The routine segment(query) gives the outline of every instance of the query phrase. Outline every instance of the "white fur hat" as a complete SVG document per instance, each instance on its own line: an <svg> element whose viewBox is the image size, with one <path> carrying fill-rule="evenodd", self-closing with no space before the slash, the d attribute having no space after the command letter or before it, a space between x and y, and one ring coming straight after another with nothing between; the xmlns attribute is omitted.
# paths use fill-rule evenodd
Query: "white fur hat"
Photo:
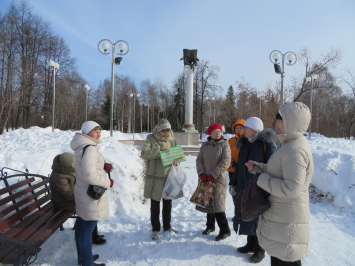
<svg viewBox="0 0 355 266"><path fill-rule="evenodd" d="M248 127L252 129L258 133L259 132L263 131L264 127L263 123L261 119L257 117L251 117L246 120L244 124L244 127Z"/></svg>
<svg viewBox="0 0 355 266"><path fill-rule="evenodd" d="M82 124L81 130L83 134L87 134L93 129L96 127L100 127L101 129L101 126L97 123L93 121L87 121Z"/></svg>

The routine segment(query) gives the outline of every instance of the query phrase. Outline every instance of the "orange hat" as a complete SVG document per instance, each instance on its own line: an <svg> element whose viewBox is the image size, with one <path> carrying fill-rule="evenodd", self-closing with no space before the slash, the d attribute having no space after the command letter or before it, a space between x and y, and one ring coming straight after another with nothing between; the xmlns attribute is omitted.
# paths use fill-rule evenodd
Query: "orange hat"
<svg viewBox="0 0 355 266"><path fill-rule="evenodd" d="M233 124L232 129L234 131L235 131L235 127L238 126L243 126L244 127L245 120L241 119L239 120L238 120Z"/></svg>

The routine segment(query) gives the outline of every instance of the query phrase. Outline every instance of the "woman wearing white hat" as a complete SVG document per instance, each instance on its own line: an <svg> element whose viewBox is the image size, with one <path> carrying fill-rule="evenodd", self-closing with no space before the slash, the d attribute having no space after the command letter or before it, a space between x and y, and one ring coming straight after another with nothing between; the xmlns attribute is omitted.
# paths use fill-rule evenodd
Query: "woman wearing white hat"
<svg viewBox="0 0 355 266"><path fill-rule="evenodd" d="M109 212L109 208L107 191L97 200L90 197L87 193L90 184L102 187L106 189L113 186L113 180L107 177L107 172L113 171L112 164L106 164L103 156L100 151L98 146L101 135L101 128L99 124L93 121L88 121L83 124L81 129L82 133L76 133L70 145L74 153L74 165L77 175L74 191L75 198L76 212L78 216L75 232L75 237L78 256L79 265L88 266L103 266L106 264L97 264L92 261L98 259L98 255L92 256L92 243L91 239L93 231L98 221L108 216Z"/></svg>
<svg viewBox="0 0 355 266"><path fill-rule="evenodd" d="M244 134L237 139L236 146L239 150L238 160L235 169L234 173L230 179L230 193L233 195L238 195L247 185L252 180L257 178L259 174L255 175L249 172L245 164L248 160L259 161L267 164L267 162L276 149L276 145L272 141L272 137L276 133L271 129L264 129L263 121L256 117L251 117L244 122ZM260 247L256 233L256 229L258 225L259 218L246 222L241 219L241 212L239 208L239 204L235 204L235 216L233 220L233 226L236 233L247 236L247 244L244 246L237 249L238 253L253 253L249 260L254 263L260 263L265 256L265 250Z"/></svg>

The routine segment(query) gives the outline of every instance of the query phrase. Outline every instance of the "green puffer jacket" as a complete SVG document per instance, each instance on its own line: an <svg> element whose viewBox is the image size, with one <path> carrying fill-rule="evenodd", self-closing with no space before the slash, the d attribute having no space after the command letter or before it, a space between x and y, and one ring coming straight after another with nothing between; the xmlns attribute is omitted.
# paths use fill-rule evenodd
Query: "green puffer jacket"
<svg viewBox="0 0 355 266"><path fill-rule="evenodd" d="M165 138L161 136L155 127L152 134L148 135L142 148L141 154L142 158L148 161L144 190L144 195L146 198L150 198L157 201L161 200L164 185L170 170L172 166L163 167L161 159L158 153L161 146L176 147L176 141L173 133L171 130L169 137Z"/></svg>

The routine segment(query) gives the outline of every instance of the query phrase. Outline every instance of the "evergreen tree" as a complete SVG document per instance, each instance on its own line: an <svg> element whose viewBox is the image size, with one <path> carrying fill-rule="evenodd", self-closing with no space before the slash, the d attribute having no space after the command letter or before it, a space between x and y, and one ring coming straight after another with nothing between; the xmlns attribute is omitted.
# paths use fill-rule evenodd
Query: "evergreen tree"
<svg viewBox="0 0 355 266"><path fill-rule="evenodd" d="M237 114L234 97L234 90L232 86L231 85L228 89L226 97L226 105L228 109L227 112L228 113L225 126L226 132L227 133L233 133L232 126L233 124L236 120Z"/></svg>
<svg viewBox="0 0 355 266"><path fill-rule="evenodd" d="M110 123L111 105L111 99L110 95L106 95L106 99L103 105L101 106L102 110L103 119L102 128L105 130L110 130ZM113 123L113 127L114 129L117 123L116 118L114 115Z"/></svg>

